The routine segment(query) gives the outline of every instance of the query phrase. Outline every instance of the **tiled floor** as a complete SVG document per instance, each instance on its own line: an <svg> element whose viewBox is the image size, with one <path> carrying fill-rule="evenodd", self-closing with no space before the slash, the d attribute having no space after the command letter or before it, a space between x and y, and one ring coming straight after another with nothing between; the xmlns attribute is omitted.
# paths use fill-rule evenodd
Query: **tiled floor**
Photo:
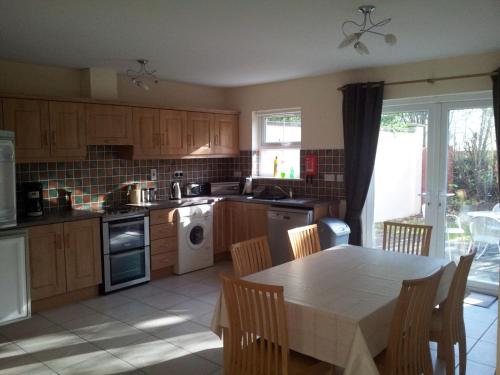
<svg viewBox="0 0 500 375"><path fill-rule="evenodd" d="M218 263L215 267L181 276L174 276L131 289L34 315L30 320L11 325L0 327L0 374L210 374L222 374L222 343L209 329L213 308L217 298L219 286L218 272L231 272L231 263ZM468 347L468 375L492 375L494 371L496 350L497 302L487 309L465 305Z"/></svg>

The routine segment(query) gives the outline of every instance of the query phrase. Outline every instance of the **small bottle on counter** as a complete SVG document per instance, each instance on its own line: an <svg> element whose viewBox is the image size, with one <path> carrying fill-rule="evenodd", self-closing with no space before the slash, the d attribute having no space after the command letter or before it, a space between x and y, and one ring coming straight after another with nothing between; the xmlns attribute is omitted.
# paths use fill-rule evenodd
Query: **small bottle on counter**
<svg viewBox="0 0 500 375"><path fill-rule="evenodd" d="M277 177L278 175L278 167L279 163L278 160L278 156L276 156L274 162L274 164L273 177Z"/></svg>

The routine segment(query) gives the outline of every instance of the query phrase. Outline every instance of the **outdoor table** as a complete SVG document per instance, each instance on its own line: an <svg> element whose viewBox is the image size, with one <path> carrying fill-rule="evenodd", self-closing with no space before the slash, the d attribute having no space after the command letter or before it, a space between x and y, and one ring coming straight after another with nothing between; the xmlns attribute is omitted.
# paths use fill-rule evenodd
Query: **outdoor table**
<svg viewBox="0 0 500 375"><path fill-rule="evenodd" d="M445 299L456 267L454 263L442 258L410 255L349 245L342 245L253 274L243 278L253 282L283 286L287 313L289 344L290 349L345 369L344 375L365 374L378 374L373 358L386 348L392 316L403 280L421 278L429 275L443 266L445 270L437 292L435 303L438 304ZM223 328L228 327L227 316L223 296L221 295L215 309L211 329L220 336Z"/></svg>

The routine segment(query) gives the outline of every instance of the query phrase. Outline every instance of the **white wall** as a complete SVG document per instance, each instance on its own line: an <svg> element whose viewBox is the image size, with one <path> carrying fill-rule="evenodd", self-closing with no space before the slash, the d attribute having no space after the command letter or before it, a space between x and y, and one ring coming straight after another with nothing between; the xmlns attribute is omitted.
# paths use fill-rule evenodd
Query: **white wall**
<svg viewBox="0 0 500 375"><path fill-rule="evenodd" d="M301 107L303 111L303 149L324 148L343 148L343 138L341 108L342 94L336 88L347 83L382 80L389 82L447 76L490 72L500 67L500 50L494 52L443 59L349 71L313 77L266 84L226 89L226 106L240 110L240 147L245 150L251 150L252 126L251 111L282 108ZM437 82L433 84L425 83L385 87L384 97L388 99L473 91L491 90L491 77L477 78ZM359 57L354 57L369 59L369 56Z"/></svg>

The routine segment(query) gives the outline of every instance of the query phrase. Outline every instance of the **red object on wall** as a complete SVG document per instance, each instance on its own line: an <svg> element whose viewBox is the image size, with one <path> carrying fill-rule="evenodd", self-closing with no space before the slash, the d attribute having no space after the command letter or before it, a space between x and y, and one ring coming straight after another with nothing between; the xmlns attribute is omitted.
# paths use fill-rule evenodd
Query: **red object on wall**
<svg viewBox="0 0 500 375"><path fill-rule="evenodd" d="M312 154L305 156L305 176L316 176L318 173L318 163L317 156Z"/></svg>

